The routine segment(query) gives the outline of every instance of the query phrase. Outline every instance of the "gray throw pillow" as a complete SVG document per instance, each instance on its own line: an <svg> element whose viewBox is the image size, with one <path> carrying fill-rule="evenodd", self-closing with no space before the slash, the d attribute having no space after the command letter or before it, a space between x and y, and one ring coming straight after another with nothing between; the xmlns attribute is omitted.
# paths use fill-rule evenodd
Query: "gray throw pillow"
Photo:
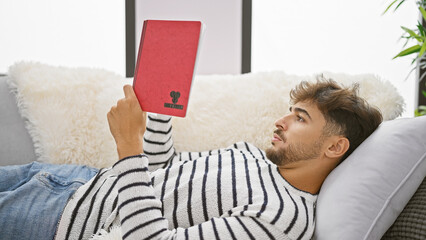
<svg viewBox="0 0 426 240"><path fill-rule="evenodd" d="M375 132L360 145L357 149L328 176L321 189L317 204L317 218L314 239L342 240L380 239L402 211L425 177L426 173L426 116L414 118L394 120L383 122Z"/></svg>

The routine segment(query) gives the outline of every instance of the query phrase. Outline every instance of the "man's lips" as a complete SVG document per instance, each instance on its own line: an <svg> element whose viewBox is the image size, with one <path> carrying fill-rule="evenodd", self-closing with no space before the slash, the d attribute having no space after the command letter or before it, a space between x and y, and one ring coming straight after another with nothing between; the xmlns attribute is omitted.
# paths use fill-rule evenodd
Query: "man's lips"
<svg viewBox="0 0 426 240"><path fill-rule="evenodd" d="M277 142L280 141L285 142L286 139L285 138L282 134L279 133L282 133L278 130L275 130L273 136L272 140L273 142Z"/></svg>
<svg viewBox="0 0 426 240"><path fill-rule="evenodd" d="M274 133L273 136L272 141L282 141L282 140L278 135Z"/></svg>

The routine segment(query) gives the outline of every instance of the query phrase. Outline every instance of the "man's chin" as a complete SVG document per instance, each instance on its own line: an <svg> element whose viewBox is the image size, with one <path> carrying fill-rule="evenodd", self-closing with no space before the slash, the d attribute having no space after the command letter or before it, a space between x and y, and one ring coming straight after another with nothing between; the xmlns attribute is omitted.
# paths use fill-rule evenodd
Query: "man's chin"
<svg viewBox="0 0 426 240"><path fill-rule="evenodd" d="M281 165L282 161L283 161L282 158L283 154L278 150L273 145L265 150L266 157L272 162L277 165Z"/></svg>

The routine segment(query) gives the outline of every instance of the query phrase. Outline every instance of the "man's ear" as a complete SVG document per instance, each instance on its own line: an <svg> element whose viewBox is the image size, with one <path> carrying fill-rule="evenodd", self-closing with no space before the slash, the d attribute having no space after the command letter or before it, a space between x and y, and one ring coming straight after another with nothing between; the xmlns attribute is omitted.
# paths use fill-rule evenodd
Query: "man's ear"
<svg viewBox="0 0 426 240"><path fill-rule="evenodd" d="M328 158L339 158L339 159L346 153L349 148L350 144L348 139L345 137L340 136L337 136L333 137L331 142L328 146L325 153Z"/></svg>

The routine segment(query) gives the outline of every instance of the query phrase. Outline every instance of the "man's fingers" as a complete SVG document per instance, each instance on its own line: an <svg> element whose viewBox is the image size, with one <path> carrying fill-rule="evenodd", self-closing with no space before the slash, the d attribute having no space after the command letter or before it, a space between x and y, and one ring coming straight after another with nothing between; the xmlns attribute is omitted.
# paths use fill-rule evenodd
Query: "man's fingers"
<svg viewBox="0 0 426 240"><path fill-rule="evenodd" d="M124 91L125 97L124 99L120 99L117 103L117 105L121 102L128 102L126 101L130 100L129 103L137 103L138 107L142 108L139 103L133 88L131 85L124 85L123 89ZM140 110L144 111L142 109Z"/></svg>
<svg viewBox="0 0 426 240"><path fill-rule="evenodd" d="M126 98L135 96L135 94L132 86L130 85L124 85L123 89L124 91L125 96Z"/></svg>

